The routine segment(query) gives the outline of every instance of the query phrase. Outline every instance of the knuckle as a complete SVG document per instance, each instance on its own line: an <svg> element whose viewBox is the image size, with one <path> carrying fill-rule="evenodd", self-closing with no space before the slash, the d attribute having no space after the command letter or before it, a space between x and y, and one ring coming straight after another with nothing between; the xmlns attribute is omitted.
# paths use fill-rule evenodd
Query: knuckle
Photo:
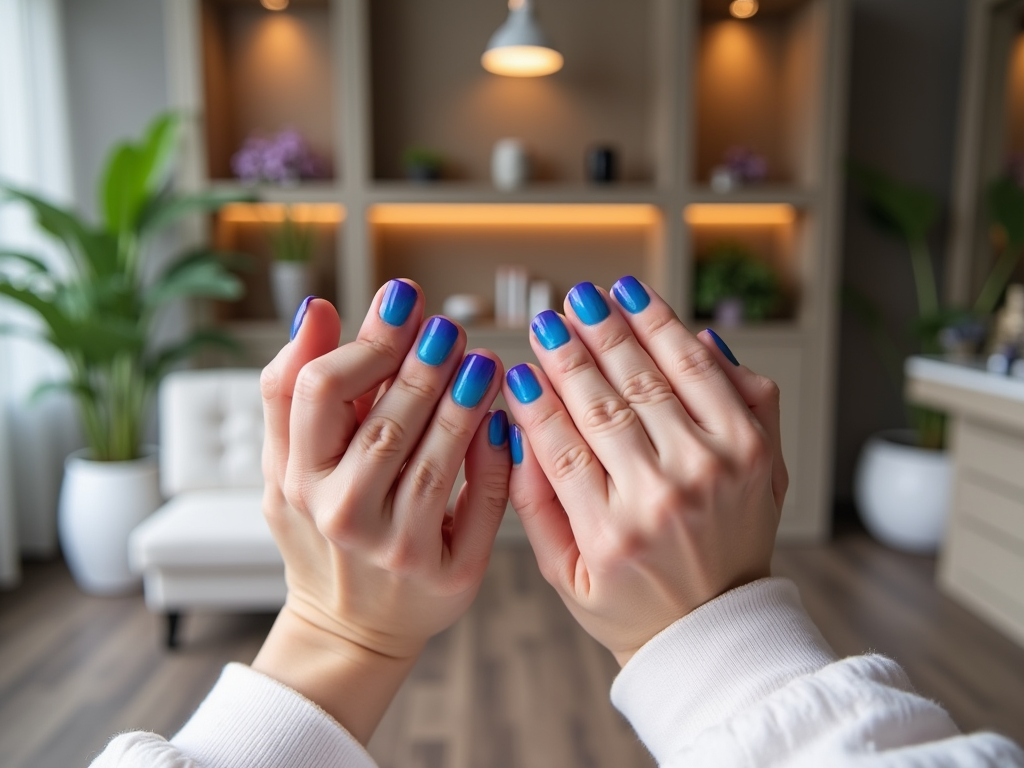
<svg viewBox="0 0 1024 768"><path fill-rule="evenodd" d="M675 485L662 485L652 491L648 507L654 529L660 532L674 525L687 505L686 495L681 488Z"/></svg>
<svg viewBox="0 0 1024 768"><path fill-rule="evenodd" d="M736 449L742 466L753 469L766 467L771 461L772 448L766 434L759 426L751 425L751 429L745 430L743 435L736 440Z"/></svg>
<svg viewBox="0 0 1024 768"><path fill-rule="evenodd" d="M588 352L580 350L576 350L567 354L558 361L556 370L560 377L565 378L579 374L595 367L594 362Z"/></svg>
<svg viewBox="0 0 1024 768"><path fill-rule="evenodd" d="M393 418L379 414L370 416L363 424L357 436L357 446L360 451L372 459L381 460L389 459L397 455L402 449L404 434L402 426Z"/></svg>
<svg viewBox="0 0 1024 768"><path fill-rule="evenodd" d="M320 366L316 365L315 361L305 365L299 372L295 385L294 396L296 400L314 403L320 403L328 399L334 385L334 378Z"/></svg>
<svg viewBox="0 0 1024 768"><path fill-rule="evenodd" d="M381 556L383 567L389 572L400 575L414 575L419 568L422 556L415 540L407 536L397 535L390 543Z"/></svg>
<svg viewBox="0 0 1024 768"><path fill-rule="evenodd" d="M675 355L672 365L672 370L679 376L685 379L693 379L702 380L714 375L717 371L717 366L710 351L702 345L697 345L687 349L681 350Z"/></svg>
<svg viewBox="0 0 1024 768"><path fill-rule="evenodd" d="M594 460L594 455L588 446L584 442L563 446L558 450L553 458L552 466L554 478L559 481L571 481L581 475L591 464Z"/></svg>
<svg viewBox="0 0 1024 768"><path fill-rule="evenodd" d="M393 345L390 340L385 339L374 336L359 339L357 342L364 346L373 354L379 355L389 359L399 364L404 359L404 353Z"/></svg>
<svg viewBox="0 0 1024 768"><path fill-rule="evenodd" d="M674 393L668 381L658 371L644 370L629 376L622 385L622 397L629 405L652 405L661 403L674 397Z"/></svg>
<svg viewBox="0 0 1024 768"><path fill-rule="evenodd" d="M778 409L781 397L781 391L777 383L768 377L758 375L755 380L755 390L757 393L757 400Z"/></svg>
<svg viewBox="0 0 1024 768"><path fill-rule="evenodd" d="M434 418L434 423L446 434L455 440L460 442L465 441L471 438L475 432L473 428L462 420L458 418L454 418L444 413L438 412Z"/></svg>
<svg viewBox="0 0 1024 768"><path fill-rule="evenodd" d="M608 353L635 338L629 329L614 328L602 334L596 341L596 348L599 354Z"/></svg>
<svg viewBox="0 0 1024 768"><path fill-rule="evenodd" d="M399 390L407 393L416 399L430 402L434 402L438 396L438 385L427 376L412 372L403 372L401 376L396 379L395 386Z"/></svg>
<svg viewBox="0 0 1024 768"><path fill-rule="evenodd" d="M672 328L679 322L672 312L652 312L650 318L645 321L644 332L648 337L653 338Z"/></svg>
<svg viewBox="0 0 1024 768"><path fill-rule="evenodd" d="M260 387L261 395L264 401L269 401L275 399L281 395L282 378L275 363L271 363L262 369L260 376Z"/></svg>
<svg viewBox="0 0 1024 768"><path fill-rule="evenodd" d="M608 397L590 405L584 413L583 422L586 429L595 433L611 432L627 429L638 422L636 414L625 401L617 397Z"/></svg>
<svg viewBox="0 0 1024 768"><path fill-rule="evenodd" d="M616 526L604 529L595 548L596 556L600 563L608 566L633 560L647 548L647 536L635 528L629 527Z"/></svg>
<svg viewBox="0 0 1024 768"><path fill-rule="evenodd" d="M410 479L412 495L418 499L434 499L438 497L448 495L448 485L444 468L431 458L423 458L413 467Z"/></svg>

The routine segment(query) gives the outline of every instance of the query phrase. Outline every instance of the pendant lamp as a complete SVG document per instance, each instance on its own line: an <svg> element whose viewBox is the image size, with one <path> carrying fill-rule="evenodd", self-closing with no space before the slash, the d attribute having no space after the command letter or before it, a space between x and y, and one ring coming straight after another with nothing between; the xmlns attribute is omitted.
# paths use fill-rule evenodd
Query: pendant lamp
<svg viewBox="0 0 1024 768"><path fill-rule="evenodd" d="M533 12L531 0L509 0L509 14L506 20L491 37L480 62L487 71L500 75L522 77L544 76L558 71L563 67L564 57L551 46L538 24Z"/></svg>

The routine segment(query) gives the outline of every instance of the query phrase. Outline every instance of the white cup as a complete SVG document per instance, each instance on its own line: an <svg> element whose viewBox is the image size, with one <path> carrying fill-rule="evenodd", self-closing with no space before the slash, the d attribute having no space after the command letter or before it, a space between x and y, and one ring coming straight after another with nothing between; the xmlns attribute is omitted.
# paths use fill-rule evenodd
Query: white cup
<svg viewBox="0 0 1024 768"><path fill-rule="evenodd" d="M513 138L504 138L495 143L492 154L491 165L492 181L497 188L503 190L513 190L523 187L529 179L529 161L524 144L521 140Z"/></svg>

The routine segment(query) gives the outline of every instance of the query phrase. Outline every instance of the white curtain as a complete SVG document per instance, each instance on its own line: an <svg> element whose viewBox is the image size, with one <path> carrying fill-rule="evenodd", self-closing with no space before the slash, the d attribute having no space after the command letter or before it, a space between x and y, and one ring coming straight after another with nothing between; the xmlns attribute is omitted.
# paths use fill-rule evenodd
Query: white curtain
<svg viewBox="0 0 1024 768"><path fill-rule="evenodd" d="M43 556L56 552L56 509L63 457L79 439L69 402L52 400L38 406L27 405L27 396L40 382L62 377L62 363L56 355L30 340L0 336L0 586L18 581L18 551ZM61 201L70 200L71 183L68 145L60 0L0 0L0 178ZM0 205L0 247L24 250L49 258L51 245L38 233L28 212L10 204ZM35 318L0 298L0 322L35 327Z"/></svg>

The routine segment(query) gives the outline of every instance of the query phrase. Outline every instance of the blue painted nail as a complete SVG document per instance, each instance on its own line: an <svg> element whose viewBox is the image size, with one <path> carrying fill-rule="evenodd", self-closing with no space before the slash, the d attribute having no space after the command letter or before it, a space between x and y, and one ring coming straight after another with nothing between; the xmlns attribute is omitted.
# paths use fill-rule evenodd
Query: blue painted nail
<svg viewBox="0 0 1024 768"><path fill-rule="evenodd" d="M511 425L509 432L509 436L510 448L513 465L518 465L522 463L523 458L522 435L519 425Z"/></svg>
<svg viewBox="0 0 1024 768"><path fill-rule="evenodd" d="M507 372L506 377L509 386L517 400L521 403L526 404L534 401L541 395L542 390L532 370L526 363L514 366Z"/></svg>
<svg viewBox="0 0 1024 768"><path fill-rule="evenodd" d="M733 365L738 366L740 365L737 359L728 346L715 331L708 327L707 331L718 347L726 357Z"/></svg>
<svg viewBox="0 0 1024 768"><path fill-rule="evenodd" d="M385 292L380 305L379 312L380 318L390 325L398 327L404 324L416 302L417 296L416 290L409 284L399 280L391 280L386 285Z"/></svg>
<svg viewBox="0 0 1024 768"><path fill-rule="evenodd" d="M300 304L293 319L290 336L291 340L294 340L300 329L306 313L309 303L317 296L307 296Z"/></svg>
<svg viewBox="0 0 1024 768"><path fill-rule="evenodd" d="M494 447L502 447L508 439L508 429L509 427L507 415L504 410L497 410L491 416L488 428L488 435L490 444Z"/></svg>
<svg viewBox="0 0 1024 768"><path fill-rule="evenodd" d="M436 316L429 319L423 332L417 351L417 357L427 365L436 366L443 362L451 351L458 337L458 327L453 323L444 317Z"/></svg>
<svg viewBox="0 0 1024 768"><path fill-rule="evenodd" d="M592 283L584 282L576 285L569 291L568 298L578 318L587 325L594 325L602 321L609 316L610 311L604 299Z"/></svg>
<svg viewBox="0 0 1024 768"><path fill-rule="evenodd" d="M456 403L467 408L473 408L478 404L488 388L496 368L495 362L489 358L478 354L470 354L463 361L453 386L452 397Z"/></svg>
<svg viewBox="0 0 1024 768"><path fill-rule="evenodd" d="M631 276L625 276L616 282L612 287L611 292L622 307L632 314L637 314L647 307L650 302L649 295L638 280Z"/></svg>
<svg viewBox="0 0 1024 768"><path fill-rule="evenodd" d="M546 350L553 350L567 342L570 337L567 330L558 313L552 310L544 310L533 319L531 326L538 339Z"/></svg>

